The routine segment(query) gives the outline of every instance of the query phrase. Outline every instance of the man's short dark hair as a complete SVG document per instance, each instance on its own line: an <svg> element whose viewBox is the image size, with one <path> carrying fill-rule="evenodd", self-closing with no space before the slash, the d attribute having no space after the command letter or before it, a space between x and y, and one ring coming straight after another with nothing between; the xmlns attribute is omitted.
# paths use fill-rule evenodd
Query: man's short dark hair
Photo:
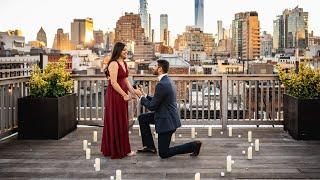
<svg viewBox="0 0 320 180"><path fill-rule="evenodd" d="M159 66L163 69L164 73L168 73L169 69L169 62L168 61L163 59L159 59L158 61L157 59L158 66Z"/></svg>

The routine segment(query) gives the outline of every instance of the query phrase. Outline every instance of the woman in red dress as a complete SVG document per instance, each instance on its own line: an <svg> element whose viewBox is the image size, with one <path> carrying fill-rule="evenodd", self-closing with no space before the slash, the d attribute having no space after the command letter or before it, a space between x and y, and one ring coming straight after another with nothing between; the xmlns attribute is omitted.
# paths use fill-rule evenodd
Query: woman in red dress
<svg viewBox="0 0 320 180"><path fill-rule="evenodd" d="M134 91L132 86L128 80L128 70L126 62L124 61L127 57L128 52L124 43L117 42L114 47L111 58L105 70L106 75L108 79L108 84L106 93L105 98L105 106L104 125L102 137L101 151L105 157L106 156L111 157L111 159L119 159L124 157L129 156L135 155L135 152L131 150L129 139L128 126L128 102L131 98L128 93L129 90L133 95Z"/></svg>

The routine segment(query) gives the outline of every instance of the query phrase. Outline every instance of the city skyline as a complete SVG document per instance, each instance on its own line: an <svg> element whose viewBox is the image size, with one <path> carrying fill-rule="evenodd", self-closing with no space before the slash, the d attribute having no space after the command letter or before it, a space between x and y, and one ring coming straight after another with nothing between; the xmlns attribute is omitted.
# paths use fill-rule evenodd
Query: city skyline
<svg viewBox="0 0 320 180"><path fill-rule="evenodd" d="M45 3L39 0L22 1L12 0L2 0L0 9L5 15L1 20L0 27L0 31L17 29L21 30L26 38L26 42L35 40L40 27L43 27L47 35L48 41L48 47L52 47L55 34L58 28L62 28L67 33L71 33L71 23L74 19L93 18L94 30L114 30L117 20L126 12L132 12L138 14L139 10L139 0L130 0L114 1L108 0L103 2L96 0L89 1L92 5L85 1L66 1L58 0L53 2L51 1ZM320 34L320 26L316 22L320 21L315 1L297 0L284 0L280 1L272 0L265 2L254 0L237 1L233 0L228 0L221 2L207 0L204 2L205 6L204 19L204 31L207 33L217 34L217 20L222 20L225 28L229 28L236 12L256 10L259 14L259 18L261 25L261 32L266 31L271 34L273 33L273 20L275 20L277 15L281 14L284 9L292 9L298 6L309 12L309 31L313 30L317 36ZM148 0L148 11L151 15L152 21L152 29L155 29L155 40L160 41L160 29L159 25L160 19L160 14L168 14L169 20L169 27L172 41L179 34L185 31L185 27L194 24L194 0L187 0L182 4L179 0L174 1L164 0L160 1L152 0ZM12 14L13 9L15 13L14 17Z"/></svg>

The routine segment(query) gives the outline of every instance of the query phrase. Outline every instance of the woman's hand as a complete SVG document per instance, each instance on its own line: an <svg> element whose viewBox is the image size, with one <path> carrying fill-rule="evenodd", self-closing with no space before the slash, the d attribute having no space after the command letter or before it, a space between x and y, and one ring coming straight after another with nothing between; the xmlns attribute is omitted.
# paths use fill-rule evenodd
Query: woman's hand
<svg viewBox="0 0 320 180"><path fill-rule="evenodd" d="M129 101L131 99L129 95L127 94L123 96L123 98L125 101Z"/></svg>

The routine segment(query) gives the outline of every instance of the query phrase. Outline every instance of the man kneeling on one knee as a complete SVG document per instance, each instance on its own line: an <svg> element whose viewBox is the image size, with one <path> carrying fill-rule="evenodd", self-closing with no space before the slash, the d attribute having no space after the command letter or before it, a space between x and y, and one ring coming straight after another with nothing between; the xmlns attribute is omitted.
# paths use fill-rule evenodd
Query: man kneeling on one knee
<svg viewBox="0 0 320 180"><path fill-rule="evenodd" d="M158 76L159 83L157 84L155 89L155 93L153 97L146 95L141 88L135 90L139 97L142 105L152 112L150 112L141 114L138 118L142 139L143 148L136 151L139 153L157 153L154 143L150 127L150 124L155 124L155 128L158 135L158 144L159 156L162 158L168 158L178 154L183 154L190 153L190 156L198 156L200 151L201 145L202 143L199 141L195 141L180 145L172 147L170 147L171 138L173 133L181 126L180 118L178 113L176 95L176 89L174 84L167 74L169 67L169 62L165 60L158 60L156 64L153 69L153 74Z"/></svg>

